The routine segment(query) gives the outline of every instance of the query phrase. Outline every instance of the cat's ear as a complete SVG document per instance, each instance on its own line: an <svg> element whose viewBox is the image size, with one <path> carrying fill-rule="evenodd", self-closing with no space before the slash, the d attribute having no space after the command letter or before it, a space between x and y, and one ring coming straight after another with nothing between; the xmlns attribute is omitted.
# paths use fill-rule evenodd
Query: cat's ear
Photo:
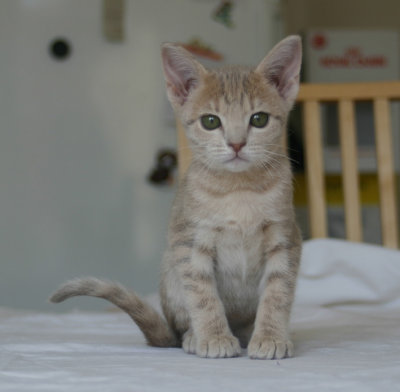
<svg viewBox="0 0 400 392"><path fill-rule="evenodd" d="M299 78L301 66L302 54L302 49L301 38L298 36L289 36L277 44L267 55L261 62L256 69L256 71L264 75L271 84L275 86L283 99L291 106L296 98L299 87Z"/></svg>
<svg viewBox="0 0 400 392"><path fill-rule="evenodd" d="M162 45L162 61L168 96L172 104L182 106L186 101L189 95L192 91L199 83L201 78L206 72L205 68L186 50L182 47L175 44L166 43Z"/></svg>

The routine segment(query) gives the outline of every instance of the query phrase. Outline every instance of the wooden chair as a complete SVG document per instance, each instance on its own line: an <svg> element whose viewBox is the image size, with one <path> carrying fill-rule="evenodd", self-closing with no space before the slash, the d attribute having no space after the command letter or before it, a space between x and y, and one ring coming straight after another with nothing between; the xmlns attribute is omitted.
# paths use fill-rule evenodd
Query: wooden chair
<svg viewBox="0 0 400 392"><path fill-rule="evenodd" d="M392 134L390 112L390 100L400 100L400 82L393 82L326 84L302 84L297 101L303 105L303 120L307 186L311 236L313 238L327 237L327 210L325 193L322 133L320 106L322 102L338 102L340 145L342 157L342 178L344 194L344 201L346 232L346 238L351 241L362 241L361 203L360 199L355 116L355 101L372 101L374 110L374 121L380 202L382 237L384 247L399 248L397 204L396 197L395 175L393 161ZM191 160L191 156L183 128L178 122L178 164L180 176L184 174Z"/></svg>
<svg viewBox="0 0 400 392"><path fill-rule="evenodd" d="M361 203L360 204L355 115L355 101L372 101L374 110L374 121L381 221L383 246L398 248L398 222L395 179L390 111L390 101L400 99L400 82L383 82L373 83L316 84L302 84L298 99L303 105L303 118L304 140L306 156L306 174L308 186L308 201L310 216L311 237L327 237L326 206L324 177L320 106L321 102L338 102L338 108L340 145L342 160L342 180L343 184L346 232L347 239L353 241L362 241Z"/></svg>

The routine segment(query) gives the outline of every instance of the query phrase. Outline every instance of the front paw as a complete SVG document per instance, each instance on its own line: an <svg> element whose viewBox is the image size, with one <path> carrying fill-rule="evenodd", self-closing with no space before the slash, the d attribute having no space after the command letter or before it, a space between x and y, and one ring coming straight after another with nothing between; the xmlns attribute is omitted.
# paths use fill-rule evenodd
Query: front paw
<svg viewBox="0 0 400 392"><path fill-rule="evenodd" d="M189 354L196 354L196 340L193 332L190 328L189 330L187 330L183 336L182 347L185 352Z"/></svg>
<svg viewBox="0 0 400 392"><path fill-rule="evenodd" d="M293 345L291 341L287 340L275 339L269 336L264 337L262 336L253 336L250 341L248 347L248 356L252 359L281 359L287 357L291 357L293 354Z"/></svg>
<svg viewBox="0 0 400 392"><path fill-rule="evenodd" d="M196 344L196 354L201 357L208 358L227 358L239 356L241 353L241 348L238 339L232 335L218 335L200 339L199 338Z"/></svg>

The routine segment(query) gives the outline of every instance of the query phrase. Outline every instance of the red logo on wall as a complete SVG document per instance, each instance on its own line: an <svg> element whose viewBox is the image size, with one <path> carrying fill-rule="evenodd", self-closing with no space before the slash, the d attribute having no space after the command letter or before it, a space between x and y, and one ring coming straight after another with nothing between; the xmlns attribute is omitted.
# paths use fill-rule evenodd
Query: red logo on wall
<svg viewBox="0 0 400 392"><path fill-rule="evenodd" d="M313 48L317 50L321 50L325 48L327 44L327 38L324 34L320 33L316 33L311 39L311 44Z"/></svg>
<svg viewBox="0 0 400 392"><path fill-rule="evenodd" d="M380 68L386 66L388 62L387 58L383 55L364 55L361 48L355 47L350 47L345 51L343 55L330 55L322 56L319 60L322 67L329 68Z"/></svg>

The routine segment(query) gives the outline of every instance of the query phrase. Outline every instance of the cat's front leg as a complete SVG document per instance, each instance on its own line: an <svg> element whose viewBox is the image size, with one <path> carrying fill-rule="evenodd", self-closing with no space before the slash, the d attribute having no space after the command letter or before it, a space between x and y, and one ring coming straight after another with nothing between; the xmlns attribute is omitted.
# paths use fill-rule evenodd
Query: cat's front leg
<svg viewBox="0 0 400 392"><path fill-rule="evenodd" d="M278 245L269 253L262 285L262 289L256 317L254 331L248 346L248 354L251 359L279 359L293 356L293 346L289 336L289 322L291 307L294 297L295 286L300 254L300 245L295 245Z"/></svg>
<svg viewBox="0 0 400 392"><path fill-rule="evenodd" d="M186 306L190 316L191 328L185 335L183 339L183 347L186 352L195 353L201 357L217 358L238 356L241 352L239 341L230 330L222 302L219 297L214 274L213 261L213 257L214 251L205 245L193 245L190 257L184 259L180 264L178 268L185 297Z"/></svg>

